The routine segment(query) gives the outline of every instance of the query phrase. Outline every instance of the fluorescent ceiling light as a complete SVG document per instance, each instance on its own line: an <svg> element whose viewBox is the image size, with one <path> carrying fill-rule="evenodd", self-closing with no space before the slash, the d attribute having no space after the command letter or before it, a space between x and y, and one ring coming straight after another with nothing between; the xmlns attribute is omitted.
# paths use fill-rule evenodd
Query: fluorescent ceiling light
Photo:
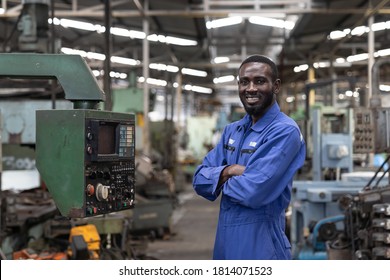
<svg viewBox="0 0 390 280"><path fill-rule="evenodd" d="M363 54L352 55L347 57L346 60L349 62L355 62L364 60L368 59L368 53L361 53Z"/></svg>
<svg viewBox="0 0 390 280"><path fill-rule="evenodd" d="M73 55L79 55L82 57L90 59L102 60L103 62L105 59L105 55L103 54L92 52L87 52L82 50L78 50L69 48L62 47L61 50L63 53Z"/></svg>
<svg viewBox="0 0 390 280"><path fill-rule="evenodd" d="M229 57L218 57L214 58L213 62L217 64L221 63L225 63L230 61Z"/></svg>
<svg viewBox="0 0 390 280"><path fill-rule="evenodd" d="M351 35L354 36L360 36L364 34L365 33L369 32L369 27L363 26L357 26L359 27L355 27L351 32Z"/></svg>
<svg viewBox="0 0 390 280"><path fill-rule="evenodd" d="M249 18L249 22L253 24L261 25L287 29L287 30L291 30L294 28L295 24L294 22L290 21L286 21L267 17L253 16Z"/></svg>
<svg viewBox="0 0 390 280"><path fill-rule="evenodd" d="M88 52L81 50L72 49L63 47L60 52L67 54L76 54L86 58L93 59L104 60L106 55L92 52ZM111 62L116 63L124 64L132 66L138 65L142 62L129 58L120 57L116 56L111 56ZM159 64L155 63L151 63L148 68L164 71L173 72L175 73L179 71L178 67L171 65ZM181 72L184 74L203 77L207 77L207 72L188 68L183 68ZM212 94L212 89L207 88L198 86L186 85L187 89L195 92ZM167 82L163 80L148 78L147 83L153 85L162 86L166 86ZM115 78L124 79L128 78L126 73L110 72L110 76ZM93 75L98 76L103 75L103 71L93 70ZM143 77L139 77L137 82L143 83L145 79Z"/></svg>
<svg viewBox="0 0 390 280"><path fill-rule="evenodd" d="M162 71L166 71L175 73L179 71L179 68L175 66L162 64L156 63L151 63L149 66L149 68L156 70Z"/></svg>
<svg viewBox="0 0 390 280"><path fill-rule="evenodd" d="M189 91L193 90L192 89L192 85L188 84L184 85L183 89Z"/></svg>
<svg viewBox="0 0 390 280"><path fill-rule="evenodd" d="M191 90L195 92L201 93L210 94L212 93L212 89L204 87L198 86L192 86Z"/></svg>
<svg viewBox="0 0 390 280"><path fill-rule="evenodd" d="M129 31L130 35L129 33L130 38L143 39L146 37L145 33L140 31L131 30Z"/></svg>
<svg viewBox="0 0 390 280"><path fill-rule="evenodd" d="M76 54L89 59L105 60L105 55L100 53L90 52L68 48L63 47L60 51L66 54ZM129 58L114 56L111 57L111 62L116 63L133 66L140 65L141 61ZM179 71L179 68L176 66L163 64L151 63L149 66L149 68L162 71L166 71L175 73ZM204 71L187 68L182 68L182 74L202 77L206 77L208 72Z"/></svg>
<svg viewBox="0 0 390 280"><path fill-rule="evenodd" d="M110 77L120 79L126 79L128 75L125 73L118 72L112 71L110 73ZM103 76L104 75L104 71L102 70L92 70L92 74L93 73L95 77Z"/></svg>
<svg viewBox="0 0 390 280"><path fill-rule="evenodd" d="M323 61L321 62L317 62L313 63L313 67L316 68L325 68L330 66L330 62L328 61Z"/></svg>
<svg viewBox="0 0 390 280"><path fill-rule="evenodd" d="M383 84L379 86L380 91L384 91L389 92L390 90L390 85L385 85Z"/></svg>
<svg viewBox="0 0 390 280"><path fill-rule="evenodd" d="M112 27L110 29L111 34L118 36L128 37L132 37L131 36L130 30L124 28Z"/></svg>
<svg viewBox="0 0 390 280"><path fill-rule="evenodd" d="M194 85L186 84L187 85L183 85L182 88L184 90L196 92L201 93L211 94L212 93L212 89L204 87ZM164 80L149 78L147 80L148 85L149 84L159 86L167 86L167 82ZM139 83L143 83L145 82L145 78L144 77L140 77L137 79ZM173 87L177 89L178 85L175 81L175 83L173 83Z"/></svg>
<svg viewBox="0 0 390 280"><path fill-rule="evenodd" d="M350 67L352 63L360 61L367 60L369 56L368 53L360 53L362 54L358 54L349 56L345 59L340 57L335 60L333 66L338 67ZM374 53L374 57L379 57L390 56L390 48L386 49L383 49L378 51ZM330 62L328 61L324 61L322 62L317 62L313 63L313 67L318 68L323 68L330 67ZM306 64L294 67L294 72L297 73L303 71L305 71L310 67Z"/></svg>
<svg viewBox="0 0 390 280"><path fill-rule="evenodd" d="M148 78L147 81L148 84L159 86L166 86L167 84L168 83L164 80L156 79L152 78ZM143 83L145 82L145 78L143 77L139 77L138 80L138 82Z"/></svg>
<svg viewBox="0 0 390 280"><path fill-rule="evenodd" d="M180 38L176 37L159 35L155 34L151 34L146 38L150 41L163 43L168 44L178 45L183 46L195 46L197 45L197 41Z"/></svg>
<svg viewBox="0 0 390 280"><path fill-rule="evenodd" d="M0 8L0 14L4 14L5 13L5 9L4 8Z"/></svg>
<svg viewBox="0 0 390 280"><path fill-rule="evenodd" d="M87 52L87 56L85 56L89 59L92 59L104 61L106 58L107 57L103 54L92 52Z"/></svg>
<svg viewBox="0 0 390 280"><path fill-rule="evenodd" d="M224 76L216 78L213 79L213 83L216 84L225 83L230 82L235 80L235 77L232 75L227 75L229 76Z"/></svg>
<svg viewBox="0 0 390 280"><path fill-rule="evenodd" d="M197 41L193 40L186 39L170 36L166 36L165 39L166 39L166 43L169 44L184 46L196 46L198 44Z"/></svg>
<svg viewBox="0 0 390 280"><path fill-rule="evenodd" d="M329 36L330 39L335 40L340 39L348 35L349 33L350 35L351 29L345 29L342 31L338 30L334 31L331 32Z"/></svg>
<svg viewBox="0 0 390 280"><path fill-rule="evenodd" d="M390 54L390 49L383 49L381 50L380 50L376 52L375 53L376 56L382 56L380 57L385 56L389 56Z"/></svg>
<svg viewBox="0 0 390 280"><path fill-rule="evenodd" d="M96 25L91 23L73 20L66 19L62 19L55 18L47 20L51 24L64 26L62 27L67 28L72 28L101 33L105 33L105 27L97 24ZM184 46L195 46L199 43L197 41L181 38L171 36L167 36L155 34L148 35L148 40L161 43L168 44ZM144 32L133 30L129 30L124 28L114 27L110 27L110 33L117 36L128 37L134 39L144 39L146 36Z"/></svg>
<svg viewBox="0 0 390 280"><path fill-rule="evenodd" d="M345 62L346 61L345 58L339 57L341 58L337 58L335 61L335 62L340 64Z"/></svg>
<svg viewBox="0 0 390 280"><path fill-rule="evenodd" d="M125 79L127 78L127 74L125 73L123 73L111 71L110 73L110 77L120 79Z"/></svg>
<svg viewBox="0 0 390 280"><path fill-rule="evenodd" d="M82 50L79 50L63 47L62 46L61 51L65 54L76 54L82 56L80 57L85 57L87 56L87 52Z"/></svg>
<svg viewBox="0 0 390 280"><path fill-rule="evenodd" d="M133 66L141 64L139 60L137 60L129 58L114 56L111 57L111 62L116 63L127 65Z"/></svg>
<svg viewBox="0 0 390 280"><path fill-rule="evenodd" d="M229 17L215 20L209 21L206 22L206 28L208 29L217 28L234 25L240 24L243 20L244 19L240 16L232 16L234 17Z"/></svg>
<svg viewBox="0 0 390 280"><path fill-rule="evenodd" d="M295 73L303 71L306 71L309 67L309 65L308 64L305 64L301 65L294 67L294 71Z"/></svg>
<svg viewBox="0 0 390 280"><path fill-rule="evenodd" d="M378 22L380 23L376 23L372 24L372 31L375 31L373 32L378 31L384 30L388 27L387 26L386 22Z"/></svg>
<svg viewBox="0 0 390 280"><path fill-rule="evenodd" d="M351 32L351 29L344 29L343 31L337 30L331 32L328 37L332 40L337 40L342 38L348 35L356 36L360 36L370 31L370 28L366 26L357 26L359 27L355 27ZM390 29L390 21L385 21L387 22L383 22L373 23L371 27L373 32L380 31L387 29Z"/></svg>
<svg viewBox="0 0 390 280"><path fill-rule="evenodd" d="M202 77L207 77L207 72L205 71L198 70L187 68L182 68L181 72L182 74L195 76Z"/></svg>
<svg viewBox="0 0 390 280"><path fill-rule="evenodd" d="M60 19L60 25L66 28L72 28L84 30L89 31L95 31L101 33L105 32L105 27L100 25L96 25L91 23L78 21L66 19Z"/></svg>
<svg viewBox="0 0 390 280"><path fill-rule="evenodd" d="M97 77L101 75L102 75L101 71L97 70L92 70L92 72L96 78Z"/></svg>
<svg viewBox="0 0 390 280"><path fill-rule="evenodd" d="M166 43L165 36L154 34L150 34L152 35L148 35L147 39L150 41L155 42L157 42Z"/></svg>
<svg viewBox="0 0 390 280"><path fill-rule="evenodd" d="M74 54L79 55L85 58L92 59L100 60L104 61L106 57L104 54L97 53L93 52L87 52L82 50L78 50L69 48L62 47L60 51L66 54ZM114 56L111 57L111 62L116 63L133 66L141 64L140 63L140 61L129 58Z"/></svg>
<svg viewBox="0 0 390 280"><path fill-rule="evenodd" d="M147 81L148 85L149 84L160 86L167 86L167 82L165 80L150 78L148 78Z"/></svg>

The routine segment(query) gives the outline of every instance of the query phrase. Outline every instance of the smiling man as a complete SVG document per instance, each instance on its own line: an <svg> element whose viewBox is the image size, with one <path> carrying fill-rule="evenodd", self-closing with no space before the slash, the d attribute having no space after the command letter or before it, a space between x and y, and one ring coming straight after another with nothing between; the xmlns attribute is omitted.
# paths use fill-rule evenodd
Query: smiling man
<svg viewBox="0 0 390 280"><path fill-rule="evenodd" d="M291 259L291 247L285 232L285 211L290 202L292 182L296 172L304 163L306 148L300 131L295 121L281 112L276 97L281 88L281 83L275 63L266 56L254 55L245 59L240 66L238 74L238 90L240 99L247 113L244 118L225 127L219 143L206 156L195 172L193 182L194 191L212 202L221 194L221 199L219 219L214 248L213 259Z"/></svg>

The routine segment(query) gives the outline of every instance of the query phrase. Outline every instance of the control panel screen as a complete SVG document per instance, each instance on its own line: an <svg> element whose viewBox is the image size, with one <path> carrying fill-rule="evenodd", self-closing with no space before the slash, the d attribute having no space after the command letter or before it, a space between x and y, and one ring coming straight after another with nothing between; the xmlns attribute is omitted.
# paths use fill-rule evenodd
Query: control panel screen
<svg viewBox="0 0 390 280"><path fill-rule="evenodd" d="M115 154L116 152L115 148L116 146L116 125L112 124L100 124L98 130L98 151L97 151L99 155Z"/></svg>

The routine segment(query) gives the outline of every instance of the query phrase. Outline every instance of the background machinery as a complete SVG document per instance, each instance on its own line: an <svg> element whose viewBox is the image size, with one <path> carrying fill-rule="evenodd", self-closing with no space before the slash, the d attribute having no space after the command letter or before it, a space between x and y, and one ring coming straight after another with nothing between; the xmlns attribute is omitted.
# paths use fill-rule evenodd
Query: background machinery
<svg viewBox="0 0 390 280"><path fill-rule="evenodd" d="M79 227L81 234L71 233L68 240L73 250L72 257L89 258L99 258L96 249L88 250L85 233L92 230L82 231L82 227L94 226L103 230L107 223L121 223L121 234L129 225L129 214L99 222L98 218L95 225L84 218L106 215L133 208L135 197L135 122L133 114L129 114L98 110L97 106L99 102L104 100L104 96L85 61L80 56L45 54L18 54L0 54L0 65L4 65L0 70L0 77L25 78L37 78L58 79L65 93L65 98L73 103L74 109L52 110L36 110L36 155L37 165L44 187L49 190L50 195L43 190L23 193L2 195L2 248L8 256L21 246L25 245L19 234L25 234L27 239L42 240L40 237L44 236L53 241L60 236L64 236L68 229ZM47 250L53 242L35 247ZM74 77L81 79L84 83L77 84ZM53 221L48 218L63 217ZM13 68L3 67L12 63ZM114 233L105 231L109 236Z"/></svg>
<svg viewBox="0 0 390 280"><path fill-rule="evenodd" d="M291 228L290 236L294 259L390 259L390 217L389 213L390 201L390 187L388 179L389 168L385 168L389 159L388 155L376 171L352 172L351 164L353 154L389 153L390 145L390 108L381 107L381 97L378 92L370 99L370 108L353 108L348 110L351 117L349 123L344 127L348 128L348 133L342 137L330 136L316 132L313 144L313 151L320 151L313 159L314 181L295 181L293 186L292 203ZM322 167L343 168L344 172L337 171L335 176L325 176ZM373 76L379 76L378 69L385 61L380 60L373 66ZM317 126L313 131L320 131L318 114L313 116ZM375 88L379 89L378 84L374 83Z"/></svg>

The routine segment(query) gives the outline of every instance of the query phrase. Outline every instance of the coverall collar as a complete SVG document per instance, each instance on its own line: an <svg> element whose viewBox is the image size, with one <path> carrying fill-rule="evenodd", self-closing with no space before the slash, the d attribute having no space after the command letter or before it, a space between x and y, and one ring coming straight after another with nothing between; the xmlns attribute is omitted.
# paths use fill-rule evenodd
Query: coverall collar
<svg viewBox="0 0 390 280"><path fill-rule="evenodd" d="M277 102L275 102L269 109L255 124L251 126L252 120L252 119L247 113L244 117L244 118L239 121L239 126L244 127L244 128L249 125L254 131L259 132L261 131L271 123L275 117L279 114L280 110L280 108Z"/></svg>

